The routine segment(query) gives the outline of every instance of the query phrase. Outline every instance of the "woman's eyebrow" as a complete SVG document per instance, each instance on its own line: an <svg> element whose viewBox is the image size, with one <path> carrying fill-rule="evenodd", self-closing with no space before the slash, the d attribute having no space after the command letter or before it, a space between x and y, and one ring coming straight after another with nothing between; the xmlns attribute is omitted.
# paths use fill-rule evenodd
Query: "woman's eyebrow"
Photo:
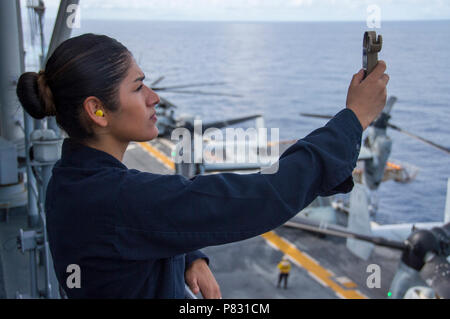
<svg viewBox="0 0 450 319"><path fill-rule="evenodd" d="M144 75L140 77L139 77L134 80L134 82L143 81L145 79L145 75Z"/></svg>

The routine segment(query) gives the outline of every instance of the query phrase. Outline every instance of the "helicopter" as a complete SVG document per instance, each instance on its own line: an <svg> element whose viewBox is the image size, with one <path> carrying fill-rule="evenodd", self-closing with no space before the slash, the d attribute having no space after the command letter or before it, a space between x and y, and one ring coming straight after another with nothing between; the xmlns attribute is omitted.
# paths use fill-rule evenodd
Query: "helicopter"
<svg viewBox="0 0 450 319"><path fill-rule="evenodd" d="M177 128L186 128L193 132L194 120L195 116L189 115L183 115L178 117L174 114L178 108L176 105L160 95L160 102L156 107L156 114L158 117L158 122L156 123L159 132L158 137L170 138L172 131ZM225 82L217 82L201 83L187 84L164 87L157 87L156 85L166 78L165 76L161 76L150 83L149 86L154 92L169 92L181 94L207 95L214 96L242 97L241 95L235 94L230 94L218 92L208 92L195 90L193 91L179 90L186 88L202 86L214 86L226 84ZM217 122L202 124L206 127L205 129L212 127L219 128L238 123L261 116L262 115L255 115L248 117L248 116L240 118L227 120L222 120Z"/></svg>
<svg viewBox="0 0 450 319"><path fill-rule="evenodd" d="M357 165L352 175L355 182L364 185L368 194L368 205L370 216L374 217L378 206L377 199L370 195L378 189L382 182L392 180L398 183L409 183L414 180L418 172L418 168L413 165L404 163L400 164L389 161L392 145L392 140L387 133L387 127L408 135L440 150L450 154L450 149L426 139L390 123L392 108L399 98L390 95L383 110L380 114L370 125L367 130L367 134L361 146L360 153L358 159ZM310 205L299 213L299 217L309 218L330 223L338 223L337 211L349 214L350 200L342 197L334 196L329 197L319 197L313 201ZM333 116L320 114L300 113L301 116L326 119L331 119Z"/></svg>
<svg viewBox="0 0 450 319"><path fill-rule="evenodd" d="M347 228L301 217L293 221L286 222L283 226L320 234L347 238L347 248L353 253L362 259L367 260L370 255L374 245L382 246L401 251L402 255L390 287L390 298L450 298L450 177L448 180L446 201L444 213L444 221L439 223L426 223L390 225L376 227L370 226L368 213L366 192L362 185L356 185L352 195L350 211L349 224Z"/></svg>
<svg viewBox="0 0 450 319"><path fill-rule="evenodd" d="M256 119L257 127L265 126L262 114L249 115L241 117L215 121L205 123L201 123L200 128L195 121L200 121L200 117L191 115L184 114L178 117L175 115L176 105L160 95L160 102L156 107L156 114L158 117L157 127L159 132L158 137L163 140L171 148L173 154L183 155L184 151L188 153L188 160L184 161L177 161L175 164L175 173L190 178L198 174L204 173L208 171L218 171L242 169L258 169L262 166L251 164L249 165L244 163L232 165L223 163L216 165L209 165L203 162L198 163L194 158L195 151L194 149L196 136L201 135L202 141L202 150L204 149L203 144L212 143L214 142L203 138L203 134L209 129L222 129L229 126ZM198 86L207 86L224 84L224 82L201 83L195 84L180 85L168 87L153 87L165 77L160 77L150 84L150 88L154 91L168 91L178 93L182 93L204 95L227 96L240 97L240 95L232 94L197 91L181 91L177 89ZM174 132L179 129L185 129L188 133L190 140L188 146L180 150L178 146L172 142Z"/></svg>
<svg viewBox="0 0 450 319"><path fill-rule="evenodd" d="M362 172L356 173L363 176L357 178L371 190L374 190L378 188L381 182L390 179L401 182L409 182L416 176L408 172L402 172L405 177L396 176L389 171L389 168L395 168L395 165L388 165L388 159L391 151L392 141L387 134L387 128L390 128L410 136L449 154L450 154L450 149L446 147L419 136L399 127L399 126L389 123L390 115L393 105L397 102L398 98L392 95L387 101L383 110L380 114L370 125L368 129L368 133L361 147L360 155L358 159L365 162L364 168ZM306 113L300 113L300 115L310 117L330 119L333 117L329 115L325 115Z"/></svg>
<svg viewBox="0 0 450 319"><path fill-rule="evenodd" d="M385 246L402 251L402 256L391 284L390 291L390 298L450 298L450 266L448 258L450 253L450 178L447 184L447 194L443 222L413 223L386 225L379 225L371 221L370 191L378 188L381 182L389 178L388 159L390 153L392 142L386 134L387 127L395 129L450 154L448 148L416 135L388 122L393 104L397 101L397 97L390 97L378 118L373 121L368 130L368 134L361 149L359 160L364 162L365 170L357 172L362 176L351 192L348 206L343 206L341 202L334 202L329 198L317 198L318 205L310 205L283 226L304 230L323 235L329 235L347 238L346 246L354 254L364 260L368 260L375 245ZM347 227L336 225L335 210L345 212L347 216ZM405 178L395 177L391 179L401 182L408 182L412 180L410 173L406 172ZM304 116L324 118L329 120L330 116L325 115L300 113Z"/></svg>

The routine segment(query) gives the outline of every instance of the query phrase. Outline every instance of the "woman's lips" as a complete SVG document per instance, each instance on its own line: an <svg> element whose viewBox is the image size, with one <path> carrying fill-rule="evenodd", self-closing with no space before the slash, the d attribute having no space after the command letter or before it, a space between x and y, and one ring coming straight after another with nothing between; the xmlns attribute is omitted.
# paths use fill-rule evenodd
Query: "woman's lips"
<svg viewBox="0 0 450 319"><path fill-rule="evenodd" d="M150 118L150 120L154 121L155 123L157 121L157 117L155 112Z"/></svg>

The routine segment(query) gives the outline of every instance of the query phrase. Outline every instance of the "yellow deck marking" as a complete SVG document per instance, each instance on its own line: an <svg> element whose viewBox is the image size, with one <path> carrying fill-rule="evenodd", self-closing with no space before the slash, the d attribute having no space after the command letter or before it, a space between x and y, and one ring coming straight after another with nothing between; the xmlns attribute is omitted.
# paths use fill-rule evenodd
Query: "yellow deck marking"
<svg viewBox="0 0 450 319"><path fill-rule="evenodd" d="M338 284L332 279L333 275L332 273L321 266L315 261L304 253L300 252L296 247L277 235L272 231L271 231L261 235L265 240L269 242L271 246L274 246L290 257L308 271L311 276L322 284L324 284L333 290L340 297L350 299L365 299L367 297L358 291L353 289L345 289Z"/></svg>
<svg viewBox="0 0 450 319"><path fill-rule="evenodd" d="M168 168L172 170L175 170L175 165L173 161L163 153L154 147L149 144L145 142L138 142L137 144L151 155L157 159L162 163Z"/></svg>
<svg viewBox="0 0 450 319"><path fill-rule="evenodd" d="M355 288L357 287L356 283L353 282L348 278L344 276L340 277L335 277L334 280L335 280L341 285L344 287L349 288Z"/></svg>
<svg viewBox="0 0 450 319"><path fill-rule="evenodd" d="M356 283L352 282L346 282L348 283L344 283L343 286L345 286L347 288L357 288L357 287Z"/></svg>

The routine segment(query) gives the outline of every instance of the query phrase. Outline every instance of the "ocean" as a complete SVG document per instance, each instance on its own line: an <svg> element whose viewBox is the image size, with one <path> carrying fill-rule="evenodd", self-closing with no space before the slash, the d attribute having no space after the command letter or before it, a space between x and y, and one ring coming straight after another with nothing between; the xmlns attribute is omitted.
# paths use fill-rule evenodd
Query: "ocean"
<svg viewBox="0 0 450 319"><path fill-rule="evenodd" d="M227 82L223 85L192 89L242 95L237 97L182 94L160 92L161 95L177 105L179 114L199 115L205 122L253 114L263 114L267 128L278 128L282 140L302 138L315 129L325 124L326 120L301 117L300 112L334 115L345 107L347 90L352 76L361 68L363 32L367 30L365 22L177 22L151 21L107 21L81 20L81 28L74 30L73 35L91 32L111 36L127 46L150 81L162 76L166 77L158 86L211 82ZM391 113L391 123L413 133L450 148L450 58L450 21L400 22L383 22L377 32L383 36L383 48L378 57L387 63L387 72L390 76L387 96L396 96L398 100ZM391 160L412 165L420 169L416 179L407 185L390 181L383 183L374 196L378 197L378 210L375 221L381 224L436 221L443 221L447 181L450 176L450 158L448 154L401 133L387 129L393 141ZM47 21L47 42L50 38L51 22Z"/></svg>

